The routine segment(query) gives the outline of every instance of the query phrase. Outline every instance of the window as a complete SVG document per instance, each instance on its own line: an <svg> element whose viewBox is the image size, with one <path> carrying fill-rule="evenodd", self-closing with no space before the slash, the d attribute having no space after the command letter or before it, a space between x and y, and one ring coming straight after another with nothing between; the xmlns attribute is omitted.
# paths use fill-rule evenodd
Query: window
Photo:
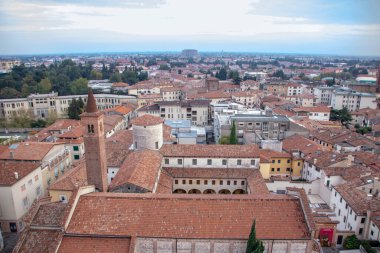
<svg viewBox="0 0 380 253"><path fill-rule="evenodd" d="M223 159L222 162L223 165L227 165L227 160L225 159Z"/></svg>
<svg viewBox="0 0 380 253"><path fill-rule="evenodd" d="M338 210L338 214L339 216L341 212L339 208Z"/></svg>
<svg viewBox="0 0 380 253"><path fill-rule="evenodd" d="M220 180L220 185L223 185L223 180Z"/></svg>
<svg viewBox="0 0 380 253"><path fill-rule="evenodd" d="M192 184L192 180L189 180L189 184Z"/></svg>
<svg viewBox="0 0 380 253"><path fill-rule="evenodd" d="M359 234L360 236L363 232L363 228L360 228L359 231L358 235Z"/></svg>
<svg viewBox="0 0 380 253"><path fill-rule="evenodd" d="M86 126L88 127L88 133L94 133L94 125L91 124L91 125Z"/></svg>
<svg viewBox="0 0 380 253"><path fill-rule="evenodd" d="M196 184L199 185L200 185L200 180L196 180Z"/></svg>
<svg viewBox="0 0 380 253"><path fill-rule="evenodd" d="M326 185L328 187L330 186L330 180L327 180ZM347 205L346 206L347 206ZM347 207L346 207L347 208Z"/></svg>
<svg viewBox="0 0 380 253"><path fill-rule="evenodd" d="M192 159L192 163L193 165L197 165L197 159Z"/></svg>
<svg viewBox="0 0 380 253"><path fill-rule="evenodd" d="M175 180L175 184L178 184L178 180Z"/></svg>
<svg viewBox="0 0 380 253"><path fill-rule="evenodd" d="M287 163L290 163L290 160L288 158Z"/></svg>
<svg viewBox="0 0 380 253"><path fill-rule="evenodd" d="M80 158L80 155L74 155L74 159L77 160L81 159Z"/></svg>
<svg viewBox="0 0 380 253"><path fill-rule="evenodd" d="M271 171L274 172L276 170L273 168L271 168Z"/></svg>
<svg viewBox="0 0 380 253"><path fill-rule="evenodd" d="M182 180L182 184L186 184L186 180Z"/></svg>
<svg viewBox="0 0 380 253"><path fill-rule="evenodd" d="M75 151L79 151L79 146L73 146L73 150Z"/></svg>
<svg viewBox="0 0 380 253"><path fill-rule="evenodd" d="M227 183L227 185L230 185L230 180L228 180Z"/></svg>
<svg viewBox="0 0 380 253"><path fill-rule="evenodd" d="M67 199L66 195L60 195L59 197L61 202L66 203L67 203Z"/></svg>
<svg viewBox="0 0 380 253"><path fill-rule="evenodd" d="M39 180L39 176L37 175L36 174L34 180L35 178L35 182Z"/></svg>
<svg viewBox="0 0 380 253"><path fill-rule="evenodd" d="M343 221L345 224L346 220L346 216L345 215Z"/></svg>
<svg viewBox="0 0 380 253"><path fill-rule="evenodd" d="M158 149L159 147L158 142L155 142L155 149Z"/></svg>
<svg viewBox="0 0 380 253"><path fill-rule="evenodd" d="M277 172L280 172L280 168L277 168Z"/></svg>
<svg viewBox="0 0 380 253"><path fill-rule="evenodd" d="M23 199L23 206L26 210L28 207L28 203L29 205L28 200L28 198L26 197L24 198Z"/></svg>
<svg viewBox="0 0 380 253"><path fill-rule="evenodd" d="M237 165L241 166L239 165L241 165L241 160L239 158L237 161Z"/></svg>
<svg viewBox="0 0 380 253"><path fill-rule="evenodd" d="M169 159L166 158L165 160L165 164L169 164Z"/></svg>
<svg viewBox="0 0 380 253"><path fill-rule="evenodd" d="M356 221L357 220L357 216L355 214L354 220Z"/></svg>
<svg viewBox="0 0 380 253"><path fill-rule="evenodd" d="M32 186L33 182L31 178L28 182L28 185L29 187Z"/></svg>
<svg viewBox="0 0 380 253"><path fill-rule="evenodd" d="M281 160L278 160L278 163L281 163Z"/></svg>
<svg viewBox="0 0 380 253"><path fill-rule="evenodd" d="M289 172L290 172L290 168L285 169Z"/></svg>
<svg viewBox="0 0 380 253"><path fill-rule="evenodd" d="M41 188L39 185L36 189L36 195L39 197L41 194Z"/></svg>
<svg viewBox="0 0 380 253"><path fill-rule="evenodd" d="M21 191L24 192L26 189L26 187L24 183L21 187Z"/></svg>
<svg viewBox="0 0 380 253"><path fill-rule="evenodd" d="M371 231L371 235L372 237L374 233L372 229Z"/></svg>
<svg viewBox="0 0 380 253"><path fill-rule="evenodd" d="M207 159L207 165L212 165L212 159Z"/></svg>
<svg viewBox="0 0 380 253"><path fill-rule="evenodd" d="M340 203L342 203L342 198L340 198Z"/></svg>
<svg viewBox="0 0 380 253"><path fill-rule="evenodd" d="M345 209L349 208L348 207L348 204L346 202Z"/></svg>
<svg viewBox="0 0 380 253"><path fill-rule="evenodd" d="M235 179L234 184L235 185L237 185L237 181Z"/></svg>
<svg viewBox="0 0 380 253"><path fill-rule="evenodd" d="M177 161L178 165L182 165L182 159L177 159Z"/></svg>
<svg viewBox="0 0 380 253"><path fill-rule="evenodd" d="M215 185L215 180L212 180L212 185Z"/></svg>
<svg viewBox="0 0 380 253"><path fill-rule="evenodd" d="M204 184L207 185L208 184L208 180L204 180Z"/></svg>
<svg viewBox="0 0 380 253"><path fill-rule="evenodd" d="M251 160L251 165L254 166L256 162L255 160Z"/></svg>
<svg viewBox="0 0 380 253"><path fill-rule="evenodd" d="M272 160L272 163L275 163L275 160Z"/></svg>
<svg viewBox="0 0 380 253"><path fill-rule="evenodd" d="M361 223L364 224L366 220L367 219L363 217L362 219L361 217Z"/></svg>
<svg viewBox="0 0 380 253"><path fill-rule="evenodd" d="M241 185L245 185L245 182L243 181L241 181Z"/></svg>
<svg viewBox="0 0 380 253"><path fill-rule="evenodd" d="M301 165L299 161L297 164L299 167Z"/></svg>

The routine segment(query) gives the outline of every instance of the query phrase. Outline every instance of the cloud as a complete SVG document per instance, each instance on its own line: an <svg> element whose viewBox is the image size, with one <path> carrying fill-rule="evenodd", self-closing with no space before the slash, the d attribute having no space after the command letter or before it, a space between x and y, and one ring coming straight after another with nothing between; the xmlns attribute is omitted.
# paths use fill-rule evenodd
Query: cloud
<svg viewBox="0 0 380 253"><path fill-rule="evenodd" d="M124 1L116 0L31 0L27 1L30 3L32 2L37 4L52 5L75 5L84 6L103 7L101 6L120 8L157 8L165 4L166 0L122 0Z"/></svg>

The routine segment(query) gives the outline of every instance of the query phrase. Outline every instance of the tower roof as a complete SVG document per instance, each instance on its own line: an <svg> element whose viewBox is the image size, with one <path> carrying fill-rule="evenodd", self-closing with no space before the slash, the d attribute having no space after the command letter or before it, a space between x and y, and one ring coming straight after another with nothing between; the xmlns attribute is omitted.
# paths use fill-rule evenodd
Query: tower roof
<svg viewBox="0 0 380 253"><path fill-rule="evenodd" d="M93 94L92 89L89 89L88 92L88 96L86 110L87 113L94 113L98 111L97 109L96 102L96 101Z"/></svg>

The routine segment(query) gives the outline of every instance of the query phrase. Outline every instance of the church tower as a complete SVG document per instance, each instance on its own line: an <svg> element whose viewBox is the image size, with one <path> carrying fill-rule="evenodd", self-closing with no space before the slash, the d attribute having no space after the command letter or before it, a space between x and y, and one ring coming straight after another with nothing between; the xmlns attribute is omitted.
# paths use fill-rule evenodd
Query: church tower
<svg viewBox="0 0 380 253"><path fill-rule="evenodd" d="M81 122L84 129L84 136L85 152L86 166L87 180L89 185L95 185L96 190L106 192L107 190L107 173L106 156L105 147L104 124L103 125L104 118L103 113L97 110L96 101L93 94L92 90L90 88L88 95L86 110L81 116Z"/></svg>

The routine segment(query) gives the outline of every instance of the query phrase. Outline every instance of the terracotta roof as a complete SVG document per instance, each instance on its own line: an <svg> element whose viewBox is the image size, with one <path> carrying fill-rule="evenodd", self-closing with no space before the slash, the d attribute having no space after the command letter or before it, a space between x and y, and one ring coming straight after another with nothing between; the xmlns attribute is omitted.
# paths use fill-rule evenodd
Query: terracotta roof
<svg viewBox="0 0 380 253"><path fill-rule="evenodd" d="M58 138L65 139L73 139L83 137L84 131L83 126L78 126L58 136Z"/></svg>
<svg viewBox="0 0 380 253"><path fill-rule="evenodd" d="M167 171L163 169L160 174L158 183L157 188L155 193L160 194L171 194L173 191L172 187L173 185L173 178Z"/></svg>
<svg viewBox="0 0 380 253"><path fill-rule="evenodd" d="M296 150L306 155L314 153L318 151L328 150L313 142L312 140L308 139L305 137L298 134L295 134L284 139L283 142L283 150L284 150L290 153Z"/></svg>
<svg viewBox="0 0 380 253"><path fill-rule="evenodd" d="M110 167L120 167L123 162L129 153L133 151L129 149L133 143L133 134L131 130L127 130L123 129L123 130L118 131L113 135L110 137L106 139L106 144L107 166Z"/></svg>
<svg viewBox="0 0 380 253"><path fill-rule="evenodd" d="M131 112L132 110L133 112L133 108L122 105L120 105L114 108L112 108L112 110L122 114L125 115Z"/></svg>
<svg viewBox="0 0 380 253"><path fill-rule="evenodd" d="M125 184L132 184L143 188L148 190L152 192L154 188L158 175L159 171L161 167L162 157L159 152L146 149L147 150L143 150L132 152L134 153L129 154L121 166L118 172L112 181L109 187L110 190L117 190L117 188Z"/></svg>
<svg viewBox="0 0 380 253"><path fill-rule="evenodd" d="M21 143L16 143L9 146L7 150L6 150L0 154L0 160L13 160L34 161L41 161L55 145L64 145L59 143L36 142L19 142Z"/></svg>
<svg viewBox="0 0 380 253"><path fill-rule="evenodd" d="M15 183L35 170L40 167L40 163L30 162L26 162L0 161L0 185L9 186L13 185ZM15 174L16 171L18 174L18 179L16 179Z"/></svg>
<svg viewBox="0 0 380 253"><path fill-rule="evenodd" d="M79 187L87 185L87 181L86 166L85 157L83 156L80 160L76 162L70 170L66 171L66 173L49 187L49 190L54 190L73 191L79 188Z"/></svg>
<svg viewBox="0 0 380 253"><path fill-rule="evenodd" d="M140 117L134 118L132 121L132 125L143 126L151 126L161 124L165 121L162 118L155 116L147 114Z"/></svg>
<svg viewBox="0 0 380 253"><path fill-rule="evenodd" d="M94 113L98 111L97 109L96 102L96 101L93 94L92 89L89 89L88 92L88 96L86 108L86 113Z"/></svg>
<svg viewBox="0 0 380 253"><path fill-rule="evenodd" d="M223 145L189 144L178 144L174 145L170 144L165 144L161 147L160 151L164 157L209 157L232 158L259 158L259 148L255 145Z"/></svg>
<svg viewBox="0 0 380 253"><path fill-rule="evenodd" d="M188 238L201 239L205 238L224 239L247 239L254 219L256 219L256 230L258 239L281 239L285 240L300 239L310 239L310 235L299 200L285 196L255 195L229 195L228 197L220 195L168 195L154 194L93 193L81 195L66 232L75 234L92 235L117 236L157 237L166 238ZM287 217L285 221L279 217Z"/></svg>
<svg viewBox="0 0 380 253"><path fill-rule="evenodd" d="M112 87L127 87L130 85L128 83L120 82L116 82L112 84Z"/></svg>
<svg viewBox="0 0 380 253"><path fill-rule="evenodd" d="M355 180L350 182L341 184L333 187L335 188L335 189L342 197L354 211L357 215L365 215L367 211L368 209L369 211L369 200L367 200L367 194L363 191L362 191L356 188L362 184L363 183L359 180Z"/></svg>
<svg viewBox="0 0 380 253"><path fill-rule="evenodd" d="M104 118L104 131L107 132L108 132L115 128L119 123L124 121L124 117L120 115L114 114L116 115L105 115Z"/></svg>
<svg viewBox="0 0 380 253"><path fill-rule="evenodd" d="M329 107L325 106L315 106L311 107L302 107L294 108L293 111L298 112L315 112L330 113L331 109Z"/></svg>
<svg viewBox="0 0 380 253"><path fill-rule="evenodd" d="M67 206L67 204L60 202L55 202L46 204L40 206L36 214L31 223L31 226L39 226L54 227L58 227L63 225L64 219L64 212Z"/></svg>
<svg viewBox="0 0 380 253"><path fill-rule="evenodd" d="M103 252L112 253L128 253L130 246L130 238L116 238L100 237L96 236L92 237L83 237L71 236L65 235L59 247L58 253L72 253L76 252L87 253Z"/></svg>
<svg viewBox="0 0 380 253"><path fill-rule="evenodd" d="M262 159L267 160L271 162L270 160L276 158L289 158L293 157L288 153L284 152L279 152L271 150L260 149L259 152L261 160Z"/></svg>
<svg viewBox="0 0 380 253"><path fill-rule="evenodd" d="M60 236L62 232L56 230L44 229L39 229L37 230L32 230L27 232L27 235L20 248L17 252L19 253L42 252L54 252L56 246L58 245Z"/></svg>

